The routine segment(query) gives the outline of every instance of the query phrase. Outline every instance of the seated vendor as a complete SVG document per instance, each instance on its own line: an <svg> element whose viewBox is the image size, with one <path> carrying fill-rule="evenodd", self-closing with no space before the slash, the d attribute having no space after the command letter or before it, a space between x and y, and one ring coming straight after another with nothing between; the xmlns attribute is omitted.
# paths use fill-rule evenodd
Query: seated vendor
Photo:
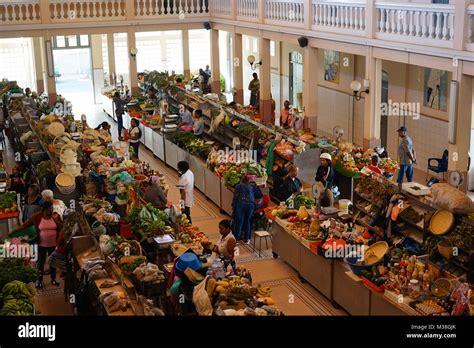
<svg viewBox="0 0 474 348"><path fill-rule="evenodd" d="M224 262L224 266L226 270L230 264L233 269L235 273L236 267L235 261L234 259L235 255L236 239L232 233L231 226L231 221L227 219L223 219L219 224L219 229L220 237L214 246L213 250Z"/></svg>
<svg viewBox="0 0 474 348"><path fill-rule="evenodd" d="M291 195L301 193L302 189L302 185L301 181L297 178L298 172L298 167L294 165L292 165L289 170L288 174L285 178L282 183L280 197L281 195L282 200L287 200Z"/></svg>
<svg viewBox="0 0 474 348"><path fill-rule="evenodd" d="M162 209L167 209L167 199L165 194L160 184L160 179L156 176L152 176L150 179L150 185L147 189L144 196L145 201L152 204L155 208Z"/></svg>

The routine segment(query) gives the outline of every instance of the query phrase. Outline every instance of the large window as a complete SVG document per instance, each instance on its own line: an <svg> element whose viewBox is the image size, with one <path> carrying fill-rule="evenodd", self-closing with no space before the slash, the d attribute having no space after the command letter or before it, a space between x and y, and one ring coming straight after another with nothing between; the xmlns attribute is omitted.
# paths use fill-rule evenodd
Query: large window
<svg viewBox="0 0 474 348"><path fill-rule="evenodd" d="M120 74L124 79L124 84L130 86L129 71L129 60L128 62L129 57L128 52L127 37L127 33L115 33L114 36L115 63L117 79L116 83L120 83Z"/></svg>
<svg viewBox="0 0 474 348"><path fill-rule="evenodd" d="M161 71L166 70L170 72L175 71L175 73L183 73L182 37L181 31L163 31L161 32L144 32L136 33L136 47L138 51L137 58L137 70L141 72L146 70L150 71L155 70Z"/></svg>
<svg viewBox="0 0 474 348"><path fill-rule="evenodd" d="M53 44L54 48L58 49L59 48L72 48L89 47L90 45L89 35L69 35L67 36L55 36L53 39Z"/></svg>
<svg viewBox="0 0 474 348"><path fill-rule="evenodd" d="M190 70L192 74L197 73L200 68L204 69L206 65L210 65L210 31L203 29L197 30L189 30L189 58Z"/></svg>
<svg viewBox="0 0 474 348"><path fill-rule="evenodd" d="M35 70L33 57L32 40L31 38L17 38L13 39L0 39L0 80L4 78L14 81L17 81L18 85L23 88L29 87L35 90ZM41 69L41 66L36 68Z"/></svg>

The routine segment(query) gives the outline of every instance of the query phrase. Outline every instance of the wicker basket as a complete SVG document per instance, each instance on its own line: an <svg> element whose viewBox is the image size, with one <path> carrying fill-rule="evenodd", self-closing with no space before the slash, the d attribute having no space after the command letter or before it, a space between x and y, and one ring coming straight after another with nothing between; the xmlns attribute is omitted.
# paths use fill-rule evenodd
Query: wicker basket
<svg viewBox="0 0 474 348"><path fill-rule="evenodd" d="M55 182L58 189L61 193L67 195L73 193L76 188L75 178L71 175L66 173L60 173L56 178Z"/></svg>

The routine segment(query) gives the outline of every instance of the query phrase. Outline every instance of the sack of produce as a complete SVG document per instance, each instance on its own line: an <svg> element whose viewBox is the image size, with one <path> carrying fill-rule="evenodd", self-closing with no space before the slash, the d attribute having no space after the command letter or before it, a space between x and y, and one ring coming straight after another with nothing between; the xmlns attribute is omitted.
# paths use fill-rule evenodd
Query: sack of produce
<svg viewBox="0 0 474 348"><path fill-rule="evenodd" d="M444 183L437 183L432 186L431 189L434 203L438 206L450 211L463 214L466 214L474 212L474 204L470 198L465 194L451 185Z"/></svg>

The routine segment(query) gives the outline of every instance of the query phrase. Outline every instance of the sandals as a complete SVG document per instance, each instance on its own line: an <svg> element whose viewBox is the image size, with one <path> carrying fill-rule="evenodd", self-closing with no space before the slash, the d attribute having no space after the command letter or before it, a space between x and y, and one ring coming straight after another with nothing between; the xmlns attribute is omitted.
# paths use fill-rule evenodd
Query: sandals
<svg viewBox="0 0 474 348"><path fill-rule="evenodd" d="M37 282L36 280L35 287L37 289L42 289L44 286L43 282L39 280Z"/></svg>
<svg viewBox="0 0 474 348"><path fill-rule="evenodd" d="M61 284L54 279L52 281L51 279L51 284L55 286L59 286Z"/></svg>

